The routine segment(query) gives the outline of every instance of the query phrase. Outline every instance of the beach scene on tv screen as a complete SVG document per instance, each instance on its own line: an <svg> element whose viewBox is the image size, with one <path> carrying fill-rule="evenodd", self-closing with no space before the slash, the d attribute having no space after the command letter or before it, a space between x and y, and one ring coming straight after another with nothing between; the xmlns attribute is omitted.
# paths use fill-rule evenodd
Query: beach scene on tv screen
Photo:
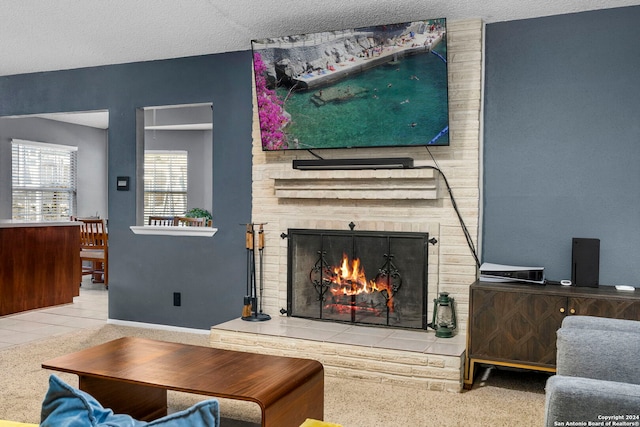
<svg viewBox="0 0 640 427"><path fill-rule="evenodd" d="M263 150L439 145L449 145L446 28L446 19L425 20L353 29L256 40L252 41L254 71L262 144Z"/></svg>

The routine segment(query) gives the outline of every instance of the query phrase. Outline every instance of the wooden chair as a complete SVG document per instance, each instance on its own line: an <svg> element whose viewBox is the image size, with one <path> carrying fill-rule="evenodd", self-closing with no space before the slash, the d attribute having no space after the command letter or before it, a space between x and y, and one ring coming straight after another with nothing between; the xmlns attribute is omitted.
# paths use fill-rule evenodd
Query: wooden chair
<svg viewBox="0 0 640 427"><path fill-rule="evenodd" d="M148 225L161 226L173 226L174 224L174 217L172 216L149 216L148 223Z"/></svg>
<svg viewBox="0 0 640 427"><path fill-rule="evenodd" d="M91 267L83 264L82 271L82 275L92 274L94 281L98 281L97 277L104 276L104 286L108 289L108 235L104 219L76 219L81 222L80 229L80 239L81 243L80 256L82 262L87 261L91 263Z"/></svg>
<svg viewBox="0 0 640 427"><path fill-rule="evenodd" d="M202 227L206 226L207 222L205 218L194 218L178 216L174 218L174 226L183 226Z"/></svg>

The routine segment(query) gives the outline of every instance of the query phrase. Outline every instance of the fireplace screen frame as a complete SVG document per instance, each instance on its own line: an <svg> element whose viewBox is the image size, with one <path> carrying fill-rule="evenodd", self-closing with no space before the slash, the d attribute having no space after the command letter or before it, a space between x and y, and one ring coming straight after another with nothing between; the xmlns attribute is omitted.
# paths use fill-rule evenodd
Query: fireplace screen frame
<svg viewBox="0 0 640 427"><path fill-rule="evenodd" d="M313 229L288 229L286 237L288 241L287 256L287 316L317 320L371 326L378 326L405 329L419 329L426 330L428 322L428 274L429 264L428 259L429 233L423 232L402 232ZM392 242L401 242L396 239L408 239L415 240L415 257L422 260L422 268L414 269L412 274L418 277L417 293L415 297L420 303L420 309L415 311L421 311L420 318L407 323L393 319L398 313L391 315L388 309L384 315L384 319L378 319L374 322L363 320L360 316L357 321L354 312L355 308L351 309L350 319L346 320L324 315L324 296L316 285L317 297L317 314L311 315L299 312L294 305L294 279L302 273L294 271L294 255L300 238L318 238L321 244L317 249L318 262L322 263L324 259L325 245L326 240L333 237L350 239L351 253L347 255L351 258L356 258L360 256L358 252L358 239L386 239L386 248L384 255L388 269L384 272L390 277L394 268L394 256L391 252ZM401 276L403 272L401 267L397 273L399 277L393 280L404 280ZM309 286L313 286L310 276L313 273L309 272ZM380 266L378 273L385 268ZM400 281L398 286L402 286Z"/></svg>

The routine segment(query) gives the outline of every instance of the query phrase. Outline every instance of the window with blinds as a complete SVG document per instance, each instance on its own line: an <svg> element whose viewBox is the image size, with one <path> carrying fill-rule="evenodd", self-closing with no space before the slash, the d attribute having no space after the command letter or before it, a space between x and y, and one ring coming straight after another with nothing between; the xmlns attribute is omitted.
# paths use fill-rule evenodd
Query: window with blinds
<svg viewBox="0 0 640 427"><path fill-rule="evenodd" d="M145 150L144 159L144 220L146 225L149 216L170 216L185 215L187 208L187 199L188 181L187 177L188 167L188 151L176 150Z"/></svg>
<svg viewBox="0 0 640 427"><path fill-rule="evenodd" d="M12 144L12 218L17 220L44 221L69 220L70 216L75 215L76 209L77 179L77 147L13 139Z"/></svg>

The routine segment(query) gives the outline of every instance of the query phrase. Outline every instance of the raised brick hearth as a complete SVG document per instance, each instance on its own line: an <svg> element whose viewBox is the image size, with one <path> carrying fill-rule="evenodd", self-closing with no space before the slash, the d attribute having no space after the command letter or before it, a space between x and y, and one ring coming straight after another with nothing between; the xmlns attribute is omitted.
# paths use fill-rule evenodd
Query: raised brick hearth
<svg viewBox="0 0 640 427"><path fill-rule="evenodd" d="M436 338L433 331L418 331L360 326L277 316L271 320L264 322L249 322L238 319L215 326L211 331L211 346L217 348L314 359L323 363L326 375L398 384L432 390L460 392L463 373L464 336L460 335L451 339Z"/></svg>

